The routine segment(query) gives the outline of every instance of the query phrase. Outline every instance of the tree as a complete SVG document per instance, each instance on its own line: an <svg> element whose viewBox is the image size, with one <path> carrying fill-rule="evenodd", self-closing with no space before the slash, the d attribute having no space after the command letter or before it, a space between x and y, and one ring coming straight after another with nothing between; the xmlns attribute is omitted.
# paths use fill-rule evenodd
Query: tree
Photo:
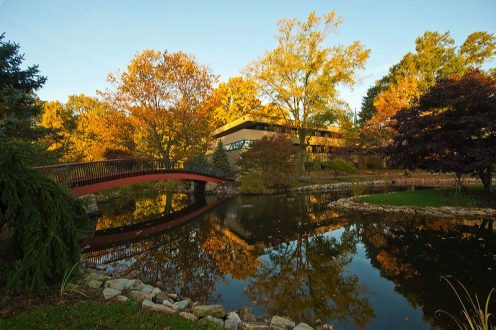
<svg viewBox="0 0 496 330"><path fill-rule="evenodd" d="M233 171L223 144L222 141L219 140L215 149L212 156L212 165L214 169L218 170L221 174L222 175L227 176L231 176Z"/></svg>
<svg viewBox="0 0 496 330"><path fill-rule="evenodd" d="M221 84L215 89L213 91L208 101L208 105L212 110L214 114L214 128L217 128L248 114L259 114L264 107L258 97L254 82L244 79L241 77L232 77L226 82Z"/></svg>
<svg viewBox="0 0 496 330"><path fill-rule="evenodd" d="M393 128L399 133L394 139L392 147L388 149L387 154L390 158L391 163L396 166L401 166L411 169L417 168L440 172L454 172L458 175L472 173L480 179L484 187L485 192L490 192L492 173L496 160L496 101L494 97L496 93L496 79L480 71L476 70L467 72L464 76L441 80L425 94L421 97L417 106L399 111L394 117Z"/></svg>
<svg viewBox="0 0 496 330"><path fill-rule="evenodd" d="M459 47L454 46L455 42L448 32L441 34L437 32L426 31L423 36L417 38L415 42L415 52L406 54L399 63L391 67L388 74L380 80L376 82L375 86L370 88L363 102L360 116L369 120L362 122L364 136L369 141L373 141L376 145L383 146L389 144L395 133L389 124L391 119L400 109L415 106L419 97L428 91L438 80L464 74L467 70L480 68L486 62L495 57L496 41L495 35L485 32L475 32L469 35L465 42Z"/></svg>
<svg viewBox="0 0 496 330"><path fill-rule="evenodd" d="M331 47L325 45L328 35L336 32L343 19L331 11L327 14L319 17L312 11L305 22L294 19L284 19L278 22L279 32L277 47L252 64L247 70L248 75L257 85L261 93L273 103L278 111L277 116L288 120L288 125L292 126L298 136L301 150L300 165L303 170L304 162L304 154L312 131L334 122L336 118L334 110L330 105L338 99L337 86L341 84L348 85L354 85L356 69L362 69L370 53L357 40L348 46L338 45Z"/></svg>
<svg viewBox="0 0 496 330"><path fill-rule="evenodd" d="M146 50L134 56L126 71L121 74L119 78L109 74L109 81L115 86L115 90L103 93L109 103L114 107L129 117L134 130L135 153L143 157L154 158L162 158L167 167L173 167L176 162L184 160L190 155L206 150L209 139L209 126L212 119L210 114L204 103L211 93L212 85L217 78L209 72L208 68L196 62L193 57L181 52L173 53Z"/></svg>
<svg viewBox="0 0 496 330"><path fill-rule="evenodd" d="M77 228L86 219L86 215L80 204L71 197L69 193L61 189L56 183L24 165L14 144L0 142L0 208L0 227L6 227L13 230L11 248L14 262L9 273L8 284L10 288L17 290L26 290L32 292L46 291L49 285L62 279L64 272L80 261L79 256L79 244Z"/></svg>
<svg viewBox="0 0 496 330"><path fill-rule="evenodd" d="M283 189L289 187L298 175L298 148L294 146L290 138L281 134L268 137L264 137L261 139L253 142L249 150L241 154L238 164L243 175L248 175L255 172L261 177L261 181L268 189Z"/></svg>

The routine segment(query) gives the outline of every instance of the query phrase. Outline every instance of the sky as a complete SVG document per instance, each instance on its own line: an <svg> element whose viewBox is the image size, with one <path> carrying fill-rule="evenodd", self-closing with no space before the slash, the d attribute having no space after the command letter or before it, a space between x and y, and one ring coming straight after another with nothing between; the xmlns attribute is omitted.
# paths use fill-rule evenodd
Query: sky
<svg viewBox="0 0 496 330"><path fill-rule="evenodd" d="M277 21L282 18L306 18L311 11L323 14L332 10L345 19L337 34L328 38L328 45L347 45L357 40L372 51L365 70L359 72L360 79L353 88L340 88L341 97L358 111L363 97L370 86L388 72L388 68L399 61L406 52L414 50L415 38L427 31L450 32L457 44L461 44L470 33L477 31L496 33L496 0L335 0L331 1L297 0L208 0L152 1L138 0L0 0L0 33L5 32L6 39L19 43L27 65L38 64L40 72L49 79L38 95L44 100L58 100L65 102L69 95L78 94L96 95L96 91L111 87L106 81L107 74L125 70L133 56L144 49L167 50L171 52L181 51L194 55L198 62L206 65L224 81L241 74L245 66L276 46Z"/></svg>

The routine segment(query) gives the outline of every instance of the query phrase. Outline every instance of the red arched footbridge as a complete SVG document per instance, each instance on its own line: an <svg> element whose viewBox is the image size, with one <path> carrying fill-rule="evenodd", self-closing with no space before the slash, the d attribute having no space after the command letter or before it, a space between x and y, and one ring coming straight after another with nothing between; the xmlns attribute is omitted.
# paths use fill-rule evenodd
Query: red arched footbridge
<svg viewBox="0 0 496 330"><path fill-rule="evenodd" d="M34 168L58 183L71 189L75 196L81 196L98 192L130 184L149 181L168 180L187 180L196 182L195 193L203 193L206 182L218 183L228 181L233 181L232 177L227 176L220 171L207 167L168 168L163 160L149 159L120 159L116 160L107 160L91 162L61 164Z"/></svg>

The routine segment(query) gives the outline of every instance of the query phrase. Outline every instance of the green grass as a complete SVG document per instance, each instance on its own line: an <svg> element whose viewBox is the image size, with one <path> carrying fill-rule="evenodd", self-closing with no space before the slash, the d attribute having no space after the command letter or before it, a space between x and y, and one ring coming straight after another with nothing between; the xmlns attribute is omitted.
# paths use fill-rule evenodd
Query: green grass
<svg viewBox="0 0 496 330"><path fill-rule="evenodd" d="M25 312L8 319L4 319L0 318L0 329L159 329L161 330L166 328L175 329L222 329L212 324L198 323L184 319L177 315L168 315L163 313L146 311L142 310L140 304L132 301L124 302L113 302L109 303L101 302L86 301L75 305L54 305L37 308L31 311Z"/></svg>
<svg viewBox="0 0 496 330"><path fill-rule="evenodd" d="M378 204L398 206L440 207L444 206L457 207L494 207L495 202L494 193L490 196L484 196L480 187L468 187L464 192L456 194L454 188L444 188L428 190L424 190L397 192L364 196L359 196L357 200L372 204Z"/></svg>

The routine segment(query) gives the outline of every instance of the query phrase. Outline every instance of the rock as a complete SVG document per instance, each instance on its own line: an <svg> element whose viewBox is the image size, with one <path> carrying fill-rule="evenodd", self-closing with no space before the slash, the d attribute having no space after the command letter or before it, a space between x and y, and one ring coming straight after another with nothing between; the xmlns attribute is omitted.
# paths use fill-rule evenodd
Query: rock
<svg viewBox="0 0 496 330"><path fill-rule="evenodd" d="M332 325L328 324L325 324L317 326L316 330L335 330L335 327Z"/></svg>
<svg viewBox="0 0 496 330"><path fill-rule="evenodd" d="M171 293L167 294L169 298L174 299L172 300L177 300L178 296L177 294L169 294Z"/></svg>
<svg viewBox="0 0 496 330"><path fill-rule="evenodd" d="M198 319L194 314L187 312L182 312L178 314L180 315L180 316L186 319L193 321L197 321Z"/></svg>
<svg viewBox="0 0 496 330"><path fill-rule="evenodd" d="M137 290L141 291L145 286L145 284L139 280L137 280L133 286L132 285L131 289L136 290Z"/></svg>
<svg viewBox="0 0 496 330"><path fill-rule="evenodd" d="M240 328L238 329L243 330L266 330L270 329L269 326L263 323L257 322L242 322Z"/></svg>
<svg viewBox="0 0 496 330"><path fill-rule="evenodd" d="M146 310L161 312L168 314L175 314L176 312L177 311L172 308L168 307L161 304L156 304L154 303L150 300L144 300L142 303L142 308Z"/></svg>
<svg viewBox="0 0 496 330"><path fill-rule="evenodd" d="M171 308L176 309L174 303L173 303L168 300L164 300L162 303L163 305Z"/></svg>
<svg viewBox="0 0 496 330"><path fill-rule="evenodd" d="M191 299L187 298L183 300L175 303L173 304L175 308L179 310L183 310L187 308L191 303Z"/></svg>
<svg viewBox="0 0 496 330"><path fill-rule="evenodd" d="M287 330L285 329L290 328L291 329L295 327L295 322L292 321L286 318L278 316L273 316L271 320L270 325L271 329L278 330L278 329L283 330Z"/></svg>
<svg viewBox="0 0 496 330"><path fill-rule="evenodd" d="M163 292L162 291L160 288L156 287L152 290L151 294L152 296L153 297L159 293Z"/></svg>
<svg viewBox="0 0 496 330"><path fill-rule="evenodd" d="M140 290L147 294L151 294L153 292L154 288L154 287L150 285L146 285Z"/></svg>
<svg viewBox="0 0 496 330"><path fill-rule="evenodd" d="M255 316L254 316L249 308L240 308L238 312L239 312L239 316L243 322L256 322L257 320Z"/></svg>
<svg viewBox="0 0 496 330"><path fill-rule="evenodd" d="M161 304L165 301L169 301L170 303L170 299L165 292L160 292L154 295L153 300L155 303Z"/></svg>
<svg viewBox="0 0 496 330"><path fill-rule="evenodd" d="M293 330L314 330L314 328L305 323L300 323L294 327Z"/></svg>
<svg viewBox="0 0 496 330"><path fill-rule="evenodd" d="M110 299L121 294L121 291L110 288L106 288L103 290L103 294L105 298L106 299Z"/></svg>
<svg viewBox="0 0 496 330"><path fill-rule="evenodd" d="M209 315L214 317L223 318L225 314L224 306L220 305L196 305L193 310L193 314L199 318L205 317Z"/></svg>
<svg viewBox="0 0 496 330"><path fill-rule="evenodd" d="M93 281L98 281L103 282L109 279L110 279L110 277L99 273L96 271L90 273L84 278L86 282Z"/></svg>
<svg viewBox="0 0 496 330"><path fill-rule="evenodd" d="M228 330L238 330L239 327L241 323L241 319L240 318L236 312L230 312L228 315L226 320L224 324L224 328Z"/></svg>
<svg viewBox="0 0 496 330"><path fill-rule="evenodd" d="M117 301L122 301L120 302L128 301L129 299L128 297L121 295L119 295L114 298Z"/></svg>
<svg viewBox="0 0 496 330"><path fill-rule="evenodd" d="M123 278L119 278L121 279L111 279L106 281L105 286L117 290L122 291L126 290L130 288L135 284L135 280L131 280Z"/></svg>
<svg viewBox="0 0 496 330"><path fill-rule="evenodd" d="M222 327L224 327L224 321L222 319L214 317L210 315L209 315L204 318L201 320L206 320L210 322L218 325Z"/></svg>
<svg viewBox="0 0 496 330"><path fill-rule="evenodd" d="M128 293L129 298L130 298L136 301L141 301L141 302L145 300L152 300L152 298L151 294L146 294L145 292L136 290L133 290Z"/></svg>
<svg viewBox="0 0 496 330"><path fill-rule="evenodd" d="M91 280L87 282L87 285L89 288L96 289L101 287L103 283L102 281L95 280Z"/></svg>

